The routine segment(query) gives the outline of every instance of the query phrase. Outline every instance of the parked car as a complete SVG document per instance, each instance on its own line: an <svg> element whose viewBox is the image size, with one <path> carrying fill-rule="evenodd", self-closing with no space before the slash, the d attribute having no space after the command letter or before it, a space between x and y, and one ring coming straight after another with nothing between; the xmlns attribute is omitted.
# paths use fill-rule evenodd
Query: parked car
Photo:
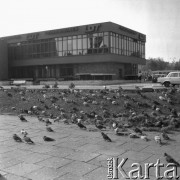
<svg viewBox="0 0 180 180"><path fill-rule="evenodd" d="M158 78L161 77L165 77L167 75L163 74L154 74L152 77L152 82L155 83L156 83Z"/></svg>
<svg viewBox="0 0 180 180"><path fill-rule="evenodd" d="M166 87L169 87L171 85L175 86L176 85L180 85L180 71L175 71L177 72L171 72L165 77L160 77L157 79L157 83L158 82L162 84Z"/></svg>

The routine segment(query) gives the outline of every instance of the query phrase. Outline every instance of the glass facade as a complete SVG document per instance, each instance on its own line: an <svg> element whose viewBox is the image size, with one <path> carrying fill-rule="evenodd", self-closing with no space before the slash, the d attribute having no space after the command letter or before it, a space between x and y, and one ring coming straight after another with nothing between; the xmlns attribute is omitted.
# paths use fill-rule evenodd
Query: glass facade
<svg viewBox="0 0 180 180"><path fill-rule="evenodd" d="M83 35L70 36L64 37L60 37L45 39L21 42L8 44L8 57L9 61L21 60L25 60L38 58L55 57L84 55L95 54L102 54L109 53L127 56L132 56L141 58L145 58L145 42L133 39L129 37L111 32L102 32L100 33L89 34Z"/></svg>

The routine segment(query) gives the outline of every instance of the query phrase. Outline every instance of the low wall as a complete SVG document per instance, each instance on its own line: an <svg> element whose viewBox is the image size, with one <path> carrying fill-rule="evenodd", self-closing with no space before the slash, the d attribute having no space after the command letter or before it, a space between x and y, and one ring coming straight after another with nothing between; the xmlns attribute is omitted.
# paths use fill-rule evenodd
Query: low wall
<svg viewBox="0 0 180 180"><path fill-rule="evenodd" d="M56 83L54 82L57 82L59 86L60 85L68 85L72 82L76 85L109 85L124 84L131 83L135 83L138 81L136 80L118 80L104 81L98 80L100 81L95 80L93 81L89 80L89 81L40 81L40 85L46 85L44 84L52 85Z"/></svg>
<svg viewBox="0 0 180 180"><path fill-rule="evenodd" d="M10 81L0 81L0 86L5 86L10 85Z"/></svg>
<svg viewBox="0 0 180 180"><path fill-rule="evenodd" d="M11 84L9 83L13 81L0 81L0 86L7 86ZM24 85L33 85L33 82L31 81L26 81L26 84Z"/></svg>
<svg viewBox="0 0 180 180"><path fill-rule="evenodd" d="M46 85L44 84L50 85L54 85L55 83L56 82L59 84L57 85L68 85L72 82L76 85L113 85L122 84L135 83L138 81L136 80L105 80L107 81L100 80L96 80L92 81L94 80L84 81L82 79L82 81L40 81L40 85ZM0 81L0 86L6 86L10 85L10 82L12 81ZM25 83L26 86L35 84L31 81L26 81L26 85Z"/></svg>

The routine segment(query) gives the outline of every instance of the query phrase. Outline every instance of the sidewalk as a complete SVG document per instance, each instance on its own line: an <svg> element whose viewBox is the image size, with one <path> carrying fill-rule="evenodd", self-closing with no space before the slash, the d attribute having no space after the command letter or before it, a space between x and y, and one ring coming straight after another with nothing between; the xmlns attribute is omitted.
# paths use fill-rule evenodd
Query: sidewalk
<svg viewBox="0 0 180 180"><path fill-rule="evenodd" d="M144 173L144 163L156 163L159 158L162 163L166 163L163 155L165 152L176 158L176 160L180 162L180 136L179 132L173 132L173 134L169 134L172 140L167 142L165 145L161 146L154 141L154 136L160 133L148 132L147 134L150 141L147 142L141 139L132 139L128 137L120 136L116 136L112 130L113 129L108 129L104 132L112 139L112 142L105 142L100 133L94 126L87 126L87 130L80 130L75 124L71 125L66 125L62 123L53 123L52 127L56 132L47 132L45 128L45 124L38 121L36 117L27 116L28 123L22 123L17 116L4 115L0 115L0 163L0 172L2 176L0 180L26 180L30 179L35 180L106 180L108 172L107 163L107 158L117 157L121 160L123 158L128 158L127 162L123 167L127 173L130 171L132 163L139 163L143 168ZM12 139L12 135L15 133L22 137L20 133L21 129L25 129L29 133L28 136L36 143L33 145L22 143L17 143ZM45 135L54 138L55 142L44 142L42 138ZM152 167L150 171L150 179L155 180L155 171ZM123 179L121 174L119 174L119 179ZM163 174L164 170L162 167L161 169ZM180 173L178 167L178 173Z"/></svg>
<svg viewBox="0 0 180 180"><path fill-rule="evenodd" d="M165 87L158 83L146 83L142 82L144 83L136 83L122 84L108 85L77 85L76 84L75 89L104 89L105 87L106 86L106 88L111 89L118 89L120 85L124 90L133 90L137 89L135 88L136 86L141 88L144 87L151 87L155 89L161 89ZM30 89L42 89L44 85L23 85L19 87ZM61 89L68 89L69 87L69 85L58 85L58 88ZM11 87L18 88L15 86L1 86L6 89L11 89ZM51 87L50 89L52 89Z"/></svg>

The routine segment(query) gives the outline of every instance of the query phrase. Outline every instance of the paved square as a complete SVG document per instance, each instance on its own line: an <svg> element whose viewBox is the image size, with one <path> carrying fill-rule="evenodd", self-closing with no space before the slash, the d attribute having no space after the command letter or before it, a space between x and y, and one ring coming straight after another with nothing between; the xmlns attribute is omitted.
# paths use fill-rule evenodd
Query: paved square
<svg viewBox="0 0 180 180"><path fill-rule="evenodd" d="M116 136L111 129L106 129L105 133L109 135L113 142L108 142L104 141L99 131L88 131L78 129L76 125L66 125L62 122L58 123L54 123L50 126L54 129L54 132L47 132L45 128L45 124L38 121L37 118L28 116L28 123L21 123L16 116L4 115L0 115L0 173L2 176L0 180L78 180L106 180L108 172L107 163L107 158L119 158L119 163L122 158L128 158L128 160L123 167L127 173L131 168L132 163L140 163L144 172L144 163L156 163L158 158L162 163L167 164L163 155L165 152L172 155L176 160L180 161L180 136L178 131L173 134L169 134L172 140L165 145L160 146L159 144L155 143L153 137L159 133L153 132L147 133L151 140L147 142L140 139L133 139L123 136ZM31 145L24 143L25 142L19 143L14 141L12 135L15 133L22 138L20 131L24 128L29 133L28 135L33 140L35 144ZM42 139L44 135L54 138L56 140L52 142L46 142ZM150 179L155 180L155 174L154 169L150 169ZM125 179L119 173L119 180ZM95 127L90 127L91 130ZM178 167L178 174L180 169Z"/></svg>

